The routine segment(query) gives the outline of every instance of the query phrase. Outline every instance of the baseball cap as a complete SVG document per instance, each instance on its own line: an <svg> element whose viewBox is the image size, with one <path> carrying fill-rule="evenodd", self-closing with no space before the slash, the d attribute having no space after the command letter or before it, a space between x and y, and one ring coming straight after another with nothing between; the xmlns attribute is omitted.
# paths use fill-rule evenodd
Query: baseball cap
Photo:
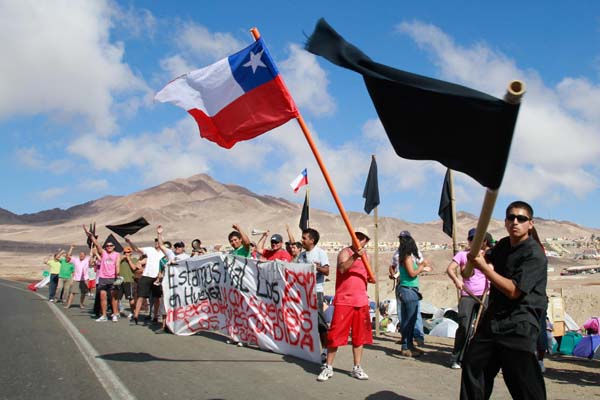
<svg viewBox="0 0 600 400"><path fill-rule="evenodd" d="M176 248L181 248L185 247L185 246L184 242L180 241L179 241L174 244L175 249Z"/></svg>
<svg viewBox="0 0 600 400"><path fill-rule="evenodd" d="M370 236L368 231L367 228L363 227L359 227L355 229L355 233L360 233L367 237L366 238L370 240Z"/></svg>
<svg viewBox="0 0 600 400"><path fill-rule="evenodd" d="M475 228L471 228L468 232L468 237L467 235L468 240L472 240L474 238L476 231L476 229Z"/></svg>
<svg viewBox="0 0 600 400"><path fill-rule="evenodd" d="M281 235L279 234L273 234L271 237L270 241L279 243L283 242L283 239Z"/></svg>
<svg viewBox="0 0 600 400"><path fill-rule="evenodd" d="M411 235L409 231L404 230L400 232L398 237L411 237Z"/></svg>

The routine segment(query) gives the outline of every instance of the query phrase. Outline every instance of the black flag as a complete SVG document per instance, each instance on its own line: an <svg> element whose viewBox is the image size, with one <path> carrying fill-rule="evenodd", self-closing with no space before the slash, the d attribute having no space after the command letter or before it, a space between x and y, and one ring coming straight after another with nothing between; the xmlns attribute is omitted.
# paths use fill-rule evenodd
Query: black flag
<svg viewBox="0 0 600 400"><path fill-rule="evenodd" d="M452 238L453 225L452 214L453 212L452 207L450 185L450 170L448 170L445 176L442 188L440 201L438 213L443 222L443 232Z"/></svg>
<svg viewBox="0 0 600 400"><path fill-rule="evenodd" d="M365 202L364 209L367 214L370 214L371 211L380 204L379 192L378 187L378 181L377 166L376 161L373 155L367 179L363 193L363 198L365 198Z"/></svg>
<svg viewBox="0 0 600 400"><path fill-rule="evenodd" d="M93 226L91 223L89 226L89 231L97 240L98 236L96 234L96 225L94 221ZM88 236L87 240L87 244L90 249L92 248L93 244L91 237Z"/></svg>
<svg viewBox="0 0 600 400"><path fill-rule="evenodd" d="M299 223L299 227L302 231L309 228L309 210L308 193L306 193L301 215Z"/></svg>
<svg viewBox="0 0 600 400"><path fill-rule="evenodd" d="M109 234L109 235L104 242L103 247L104 248L106 244L106 243L110 242L115 245L114 251L121 253L123 252L123 248L121 245L112 234Z"/></svg>
<svg viewBox="0 0 600 400"><path fill-rule="evenodd" d="M108 225L105 227L114 232L120 236L123 237L127 235L131 235L137 232L149 224L143 216L131 222L117 225Z"/></svg>
<svg viewBox="0 0 600 400"><path fill-rule="evenodd" d="M395 69L373 61L355 46L345 41L324 19L320 19L313 34L307 39L306 50L323 57L335 64L362 74L365 84L390 141L396 153L403 158L419 160L436 160L452 170L464 172L486 187L498 190L504 174L519 107L484 93L462 86ZM482 152L482 139L486 149Z"/></svg>

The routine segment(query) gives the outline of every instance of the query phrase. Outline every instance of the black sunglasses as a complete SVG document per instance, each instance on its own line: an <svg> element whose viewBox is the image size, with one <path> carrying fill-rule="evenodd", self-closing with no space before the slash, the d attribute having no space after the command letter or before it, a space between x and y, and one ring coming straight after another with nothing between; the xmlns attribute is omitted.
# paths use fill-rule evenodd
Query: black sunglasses
<svg viewBox="0 0 600 400"><path fill-rule="evenodd" d="M512 222L516 218L519 223L523 223L529 221L530 219L528 216L522 215L509 214L506 216L506 220Z"/></svg>

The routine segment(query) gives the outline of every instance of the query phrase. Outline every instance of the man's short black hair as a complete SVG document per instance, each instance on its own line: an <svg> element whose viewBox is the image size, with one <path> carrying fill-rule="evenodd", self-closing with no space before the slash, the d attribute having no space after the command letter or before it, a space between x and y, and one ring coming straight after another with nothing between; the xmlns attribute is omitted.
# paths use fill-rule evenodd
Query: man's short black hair
<svg viewBox="0 0 600 400"><path fill-rule="evenodd" d="M511 209L516 208L521 209L525 209L529 215L529 216L532 220L534 216L533 208L527 203L523 201L513 201L513 202L509 204L506 210L506 215L508 215Z"/></svg>
<svg viewBox="0 0 600 400"><path fill-rule="evenodd" d="M308 229L304 229L302 233L304 234L308 234L311 239L313 240L316 246L320 238L320 235L318 231L312 228L306 228Z"/></svg>
<svg viewBox="0 0 600 400"><path fill-rule="evenodd" d="M241 241L242 237L241 234L237 231L233 231L228 235L228 239L229 241L234 237L236 237L240 239Z"/></svg>

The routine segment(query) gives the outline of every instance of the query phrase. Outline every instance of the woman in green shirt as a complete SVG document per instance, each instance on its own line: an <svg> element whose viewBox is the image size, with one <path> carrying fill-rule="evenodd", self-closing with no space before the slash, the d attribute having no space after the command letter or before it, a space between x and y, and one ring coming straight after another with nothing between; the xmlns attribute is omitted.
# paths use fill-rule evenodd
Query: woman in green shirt
<svg viewBox="0 0 600 400"><path fill-rule="evenodd" d="M408 231L402 231L399 236L399 249L395 252L390 269L390 278L394 279L398 278L396 289L397 306L400 306L400 320L402 339L402 355L408 357L421 355L422 351L413 346L413 342L415 325L417 320L418 306L422 296L419 292L419 282L418 275L423 272L428 272L432 269L423 262L418 264L419 252L416 243Z"/></svg>

